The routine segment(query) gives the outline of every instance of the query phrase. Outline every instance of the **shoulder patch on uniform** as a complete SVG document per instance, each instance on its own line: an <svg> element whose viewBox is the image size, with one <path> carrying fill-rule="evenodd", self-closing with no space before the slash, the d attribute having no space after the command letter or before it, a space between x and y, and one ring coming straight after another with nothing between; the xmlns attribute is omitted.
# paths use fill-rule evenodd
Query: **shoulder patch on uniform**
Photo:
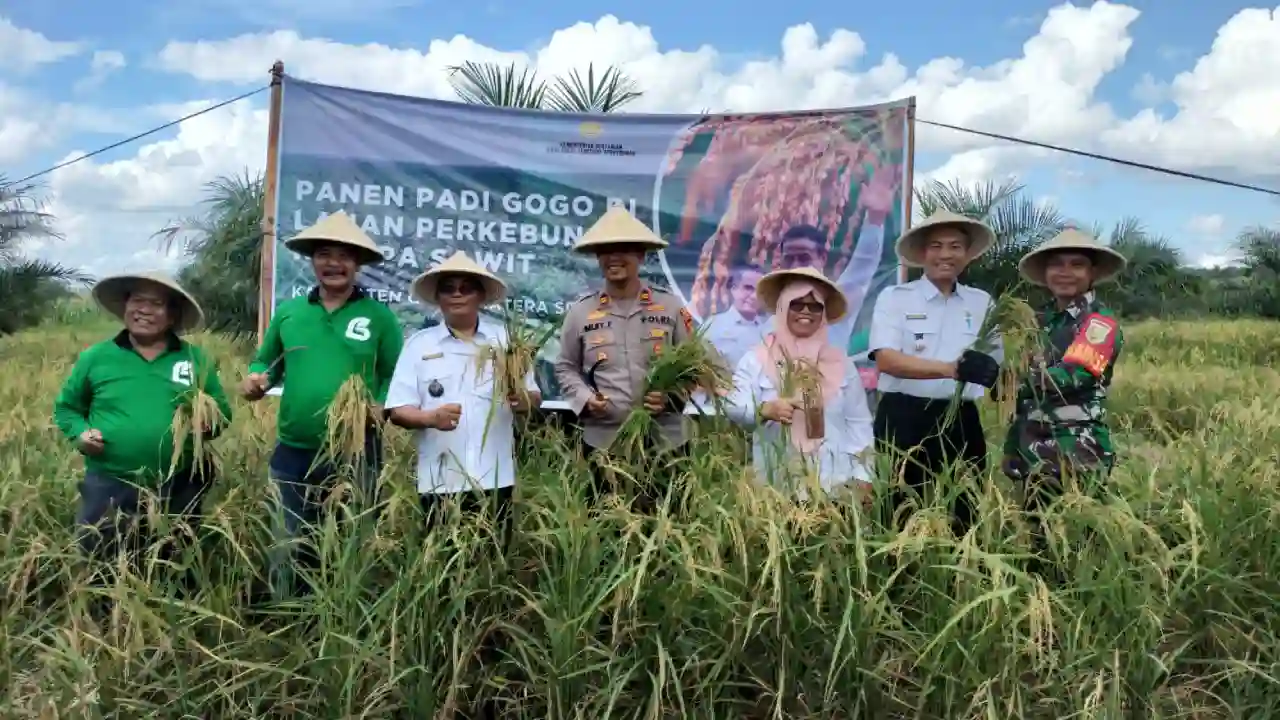
<svg viewBox="0 0 1280 720"><path fill-rule="evenodd" d="M694 330L694 319L690 311L685 307L681 307L679 313L686 332L692 334Z"/></svg>
<svg viewBox="0 0 1280 720"><path fill-rule="evenodd" d="M1096 377L1101 377L1114 358L1118 324L1115 318L1094 312L1083 318L1075 338L1064 354L1063 361L1081 366Z"/></svg>

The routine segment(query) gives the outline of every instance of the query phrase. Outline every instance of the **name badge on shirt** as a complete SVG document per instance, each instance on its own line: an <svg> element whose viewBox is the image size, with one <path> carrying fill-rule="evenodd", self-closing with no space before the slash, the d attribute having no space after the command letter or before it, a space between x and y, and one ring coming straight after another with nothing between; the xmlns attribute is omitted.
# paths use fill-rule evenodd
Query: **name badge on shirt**
<svg viewBox="0 0 1280 720"><path fill-rule="evenodd" d="M443 358L444 354L442 352L426 353L422 357L423 360L431 360Z"/></svg>
<svg viewBox="0 0 1280 720"><path fill-rule="evenodd" d="M921 313L910 313L906 315L906 320L927 320L927 314Z"/></svg>

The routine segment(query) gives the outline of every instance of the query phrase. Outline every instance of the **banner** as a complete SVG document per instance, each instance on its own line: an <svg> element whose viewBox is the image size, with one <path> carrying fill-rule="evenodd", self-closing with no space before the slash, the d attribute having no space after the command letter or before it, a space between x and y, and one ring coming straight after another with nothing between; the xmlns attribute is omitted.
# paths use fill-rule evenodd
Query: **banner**
<svg viewBox="0 0 1280 720"><path fill-rule="evenodd" d="M508 304L538 322L556 322L573 300L603 285L594 259L573 254L571 245L612 204L622 204L671 244L665 252L652 254L643 271L646 281L678 294L729 361L734 363L770 329L772 308L755 308L754 289L760 274L781 267L813 266L837 282L850 300L848 319L831 328L831 338L863 359L875 294L899 278L894 243L904 225L911 160L906 153L911 101L823 112L701 116L619 114L587 115L502 109L324 86L285 77L281 110L272 304L308 292L315 280L308 260L285 249L281 243L330 212L345 210L380 245L386 261L363 271L359 282L398 313L407 335L439 321L408 292L412 279L460 249L508 282ZM539 360L539 382L550 407L563 407L550 365L559 349L553 339Z"/></svg>

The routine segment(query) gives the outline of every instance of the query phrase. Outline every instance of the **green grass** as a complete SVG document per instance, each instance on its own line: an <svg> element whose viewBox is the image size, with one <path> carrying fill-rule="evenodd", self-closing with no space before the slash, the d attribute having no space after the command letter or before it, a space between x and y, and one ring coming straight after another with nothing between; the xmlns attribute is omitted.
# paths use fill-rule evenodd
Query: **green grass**
<svg viewBox="0 0 1280 720"><path fill-rule="evenodd" d="M193 598L175 595L160 563L109 588L117 609L112 617L95 622L71 532L81 462L50 424L51 402L79 349L116 331L99 317L77 315L69 325L42 328L0 341L0 408L0 716L17 718L432 718L478 698L495 698L512 718L1264 718L1280 716L1280 409L1280 377L1271 367L1280 351L1280 326L1265 323L1147 324L1130 327L1111 402L1123 457L1107 493L1095 499L1070 494L1050 519L1064 582L1050 585L1023 570L1031 543L1007 486L995 479L984 490L982 523L971 536L956 541L937 507L924 511L901 536L886 532L870 516L795 505L744 478L742 435L712 422L700 427L682 474L695 479L687 516L646 521L617 506L592 516L576 497L587 470L554 429L540 429L521 440L519 531L508 554L499 553L481 521L460 519L427 535L421 529L406 436L394 430L384 484L388 503L381 520L331 521L321 534L328 572L316 597L267 612L251 612L245 600L262 578L271 521L266 466L274 435L274 400L236 405L237 420L216 444L224 470L189 562L202 582ZM246 350L215 338L199 338L221 358L227 386L241 378ZM482 639L505 636L505 657L481 663ZM993 447L1003 427L988 417Z"/></svg>

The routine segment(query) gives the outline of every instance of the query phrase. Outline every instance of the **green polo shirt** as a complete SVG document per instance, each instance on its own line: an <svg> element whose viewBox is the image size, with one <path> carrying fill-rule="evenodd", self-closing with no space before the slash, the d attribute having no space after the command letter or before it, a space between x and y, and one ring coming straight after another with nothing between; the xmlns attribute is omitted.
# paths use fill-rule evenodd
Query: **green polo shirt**
<svg viewBox="0 0 1280 720"><path fill-rule="evenodd" d="M400 323L393 311L357 287L348 301L330 313L321 302L317 288L308 295L291 299L277 306L258 352L249 368L250 373L268 372L273 386L283 381L281 404L278 415L278 439L281 444L314 451L322 446L326 435L328 410L340 387L352 374L359 374L372 393L374 402L383 403L404 341Z"/></svg>
<svg viewBox="0 0 1280 720"><path fill-rule="evenodd" d="M54 422L65 437L74 443L85 430L97 429L103 437L105 451L97 457L86 457L86 467L110 476L154 486L168 476L173 454L172 421L179 402L199 386L216 401L225 418L224 426L231 418L231 409L219 379L217 363L199 348L172 336L163 354L149 361L135 350L125 330L114 338L91 346L80 354L54 405Z"/></svg>

